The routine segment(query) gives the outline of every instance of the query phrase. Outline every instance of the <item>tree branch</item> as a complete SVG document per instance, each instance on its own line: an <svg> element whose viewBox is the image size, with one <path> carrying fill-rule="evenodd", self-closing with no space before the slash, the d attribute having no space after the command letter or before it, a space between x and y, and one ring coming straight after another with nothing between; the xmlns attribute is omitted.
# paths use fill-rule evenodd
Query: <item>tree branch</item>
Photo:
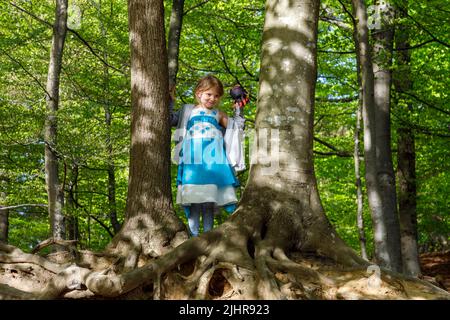
<svg viewBox="0 0 450 320"><path fill-rule="evenodd" d="M79 33L72 29L68 28L67 29L67 30L73 33L84 45L88 47L88 48L94 56L98 59L106 66L124 75L126 74L126 73L119 69L111 65L107 62L100 56L96 53L92 47Z"/></svg>
<svg viewBox="0 0 450 320"><path fill-rule="evenodd" d="M407 126L416 132L419 133L427 135L439 137L444 138L450 138L450 134L446 134L442 133L432 130L429 128L416 124L401 118L397 114L393 112L392 114L398 121Z"/></svg>
<svg viewBox="0 0 450 320"><path fill-rule="evenodd" d="M113 239L114 235L109 226L108 226L99 219L88 212L78 201L78 200L73 197L73 193L71 196L72 201L75 203L76 207L83 209L83 210L87 215L93 219L103 227L108 233Z"/></svg>
<svg viewBox="0 0 450 320"><path fill-rule="evenodd" d="M324 152L313 150L313 153L317 155L326 156L330 156L347 157L351 157L351 155L349 154L337 152Z"/></svg>
<svg viewBox="0 0 450 320"><path fill-rule="evenodd" d="M3 210L8 210L20 208L25 207L39 207L46 208L49 206L45 204L19 204L21 205L5 206L0 206L0 211Z"/></svg>
<svg viewBox="0 0 450 320"><path fill-rule="evenodd" d="M450 48L450 44L447 43L441 40L436 37L427 29L420 23L413 18L404 7L398 6L398 7L403 14L409 18L421 29L431 36L434 41L448 48Z"/></svg>
<svg viewBox="0 0 450 320"><path fill-rule="evenodd" d="M218 38L213 25L210 25L214 32L213 32L216 43L220 51L222 57L222 61L227 72L235 79L237 83L243 87L239 80L237 76L233 73L228 65L226 57L225 52L224 52L219 39Z"/></svg>
<svg viewBox="0 0 450 320"><path fill-rule="evenodd" d="M450 111L445 110L435 106L429 103L413 94L408 92L402 91L397 91L400 93L407 95L424 104L431 108L441 112L445 114L450 115Z"/></svg>
<svg viewBox="0 0 450 320"><path fill-rule="evenodd" d="M354 97L335 98L320 97L316 97L316 102L322 102L337 103L341 103L350 102L358 100L358 96L354 96Z"/></svg>
<svg viewBox="0 0 450 320"><path fill-rule="evenodd" d="M344 22L333 17L329 16L322 16L324 15L320 16L320 20L336 25L340 28L346 31L352 31L352 28Z"/></svg>
<svg viewBox="0 0 450 320"><path fill-rule="evenodd" d="M4 50L0 49L2 53L6 55L10 60L19 65L24 72L32 78L45 93L47 96L51 96L50 95L43 84L30 72L29 72L21 62L17 60Z"/></svg>
<svg viewBox="0 0 450 320"><path fill-rule="evenodd" d="M342 1L343 0L338 0L338 1L342 6L345 12L349 15L353 22L353 24L354 26L356 22L355 18L351 12L347 7Z"/></svg>
<svg viewBox="0 0 450 320"><path fill-rule="evenodd" d="M55 244L60 245L66 247L71 247L79 241L77 240L62 240L53 238L49 238L41 242L32 249L31 254L35 254L44 248L51 245Z"/></svg>
<svg viewBox="0 0 450 320"><path fill-rule="evenodd" d="M211 0L206 0L204 1L199 3L187 9L183 12L183 16L188 14L191 11L195 10L195 9L200 7L208 3Z"/></svg>
<svg viewBox="0 0 450 320"><path fill-rule="evenodd" d="M427 44L432 42L436 42L436 40L435 39L432 39L428 40L419 44L407 47L399 48L394 48L393 51L397 51L410 50L414 49L419 48Z"/></svg>
<svg viewBox="0 0 450 320"><path fill-rule="evenodd" d="M334 146L316 137L313 138L313 139L323 145L336 152L331 154L336 155L343 157L352 157L353 155L351 152L340 150ZM313 151L319 154L330 155L325 153Z"/></svg>
<svg viewBox="0 0 450 320"><path fill-rule="evenodd" d="M241 65L244 70L248 76L249 75L252 78L256 80L254 81L259 81L259 79L249 71L245 65L243 60L241 60Z"/></svg>
<svg viewBox="0 0 450 320"><path fill-rule="evenodd" d="M318 49L317 52L321 53L338 54L353 54L356 52L354 51L334 51L322 50Z"/></svg>
<svg viewBox="0 0 450 320"><path fill-rule="evenodd" d="M74 34L84 45L88 47L88 48L94 56L98 59L106 66L122 74L126 74L123 71L109 64L100 56L96 53L92 47L79 33L74 30L67 27L67 31L68 31ZM53 25L23 8L19 6L13 2L10 2L10 4L19 10L29 15L36 20L42 23L51 28L53 28Z"/></svg>
<svg viewBox="0 0 450 320"><path fill-rule="evenodd" d="M14 7L20 11L21 11L29 15L36 20L44 24L53 29L53 25L52 24L37 16L30 12L19 6L13 2L11 0L10 4Z"/></svg>

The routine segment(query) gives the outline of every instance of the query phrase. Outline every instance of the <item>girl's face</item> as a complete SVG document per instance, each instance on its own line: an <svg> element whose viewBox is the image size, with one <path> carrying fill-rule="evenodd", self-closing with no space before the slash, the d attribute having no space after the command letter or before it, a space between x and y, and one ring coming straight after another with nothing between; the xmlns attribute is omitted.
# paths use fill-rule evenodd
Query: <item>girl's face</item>
<svg viewBox="0 0 450 320"><path fill-rule="evenodd" d="M220 101L221 96L219 94L217 89L215 88L209 88L209 89L202 91L198 92L196 95L199 102L200 106L204 107L208 109L211 109L218 105Z"/></svg>

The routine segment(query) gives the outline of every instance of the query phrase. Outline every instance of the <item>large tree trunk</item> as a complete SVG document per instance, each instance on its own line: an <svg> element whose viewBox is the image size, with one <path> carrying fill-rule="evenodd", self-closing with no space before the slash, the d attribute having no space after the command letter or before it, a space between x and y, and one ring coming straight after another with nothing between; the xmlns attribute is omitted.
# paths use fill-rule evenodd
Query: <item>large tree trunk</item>
<svg viewBox="0 0 450 320"><path fill-rule="evenodd" d="M346 264L360 263L361 259L342 242L325 216L318 193L313 162L313 127L315 86L317 70L316 51L319 1L289 1L267 1L263 38L258 105L255 125L258 144L253 159L246 188L242 197L240 208L255 215L250 215L261 237L277 247L316 251ZM265 150L270 143L270 151Z"/></svg>
<svg viewBox="0 0 450 320"><path fill-rule="evenodd" d="M151 256L158 256L177 245L171 241L177 239L185 239L187 235L185 226L175 214L171 202L171 191L169 174L170 144L170 129L168 107L167 103L168 89L167 55L166 51L164 29L164 14L163 1L159 0L146 1L142 0L128 0L131 58L131 93L132 105L130 162L126 216L125 221L120 232L114 238L108 247L127 258L126 267L131 268L136 266L140 254Z"/></svg>
<svg viewBox="0 0 450 320"><path fill-rule="evenodd" d="M395 177L392 160L390 118L392 53L394 32L392 23L386 17L392 9L388 1L384 1L385 8L381 13L379 28L375 27L372 33L373 39L373 56L374 88L376 144L377 176L382 203L382 210L385 233L383 237L386 250L385 255L381 254L382 264L397 272L402 272L402 261L400 239L400 227L398 218L396 192ZM377 5L381 4L378 0Z"/></svg>
<svg viewBox="0 0 450 320"><path fill-rule="evenodd" d="M48 208L51 225L51 233L54 239L64 240L65 236L65 226L63 210L64 200L64 191L59 182L59 174L57 150L57 113L59 105L59 92L60 76L62 64L62 59L65 40L67 29L67 12L68 0L56 0L55 19L52 42L46 90L47 110L45 125L45 173L48 196ZM61 250L60 246L55 249Z"/></svg>
<svg viewBox="0 0 450 320"><path fill-rule="evenodd" d="M400 122L397 132L398 139L397 174L399 187L398 190L399 212L401 236L401 244L403 263L403 269L406 274L417 276L421 272L420 268L418 246L417 218L416 207L416 193L415 144L415 139L413 130L408 126ZM408 99L401 99L402 93L409 92L412 88L412 82L410 68L410 52L405 48L409 48L409 36L407 27L400 24L397 30L395 39L397 52L397 68L394 74L394 83L397 94L397 108L403 108L397 111L408 116L412 109L412 102ZM404 1L403 8L407 8L407 1ZM401 106L406 104L406 108Z"/></svg>
<svg viewBox="0 0 450 320"><path fill-rule="evenodd" d="M182 27L183 14L184 4L185 0L173 0L172 9L170 20L170 24L168 42L168 61L169 83L169 87L171 88L175 86L179 63L178 62L179 50L180 38Z"/></svg>

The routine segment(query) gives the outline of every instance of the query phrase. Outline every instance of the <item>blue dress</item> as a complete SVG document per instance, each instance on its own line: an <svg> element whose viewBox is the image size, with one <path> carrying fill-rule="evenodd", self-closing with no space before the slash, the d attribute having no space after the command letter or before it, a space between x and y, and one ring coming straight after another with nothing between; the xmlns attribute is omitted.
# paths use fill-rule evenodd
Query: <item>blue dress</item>
<svg viewBox="0 0 450 320"><path fill-rule="evenodd" d="M186 134L183 140L178 168L177 181L177 204L181 204L185 209L187 216L189 216L189 208L192 203L199 203L212 202L230 212L234 211L237 200L235 189L239 184L234 171L229 162L226 154L222 130L219 124L219 112L215 109L210 110L202 107L197 107L193 109L187 124Z"/></svg>

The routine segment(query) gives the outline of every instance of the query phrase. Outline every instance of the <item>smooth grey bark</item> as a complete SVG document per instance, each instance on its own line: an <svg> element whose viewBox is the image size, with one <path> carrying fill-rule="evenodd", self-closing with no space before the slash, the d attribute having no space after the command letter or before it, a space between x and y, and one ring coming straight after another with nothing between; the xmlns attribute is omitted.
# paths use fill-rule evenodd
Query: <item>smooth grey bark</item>
<svg viewBox="0 0 450 320"><path fill-rule="evenodd" d="M355 48L357 64L356 65L357 69L358 91L358 106L356 112L356 121L354 137L354 159L355 181L357 201L357 222L358 234L360 245L361 255L364 259L368 259L366 244L366 238L363 214L363 194L360 167L360 141L362 117L363 101L363 89L361 75L361 66L356 21L352 15L353 29L353 36Z"/></svg>
<svg viewBox="0 0 450 320"><path fill-rule="evenodd" d="M62 59L67 29L67 14L68 0L56 0L55 19L53 29L53 33L46 89L47 112L45 122L45 174L48 197L48 209L50 218L51 232L53 238L57 239L64 240L65 236L65 224L63 211L64 201L64 191L62 186L59 181L59 169L58 156L56 151L57 147L57 113L59 106L59 98L60 76L62 64ZM55 246L56 251L63 250L61 247Z"/></svg>
<svg viewBox="0 0 450 320"><path fill-rule="evenodd" d="M374 77L375 128L376 134L376 151L377 177L382 203L383 224L385 225L385 231L384 240L387 253L386 255L388 264L393 271L402 272L402 261L400 235L400 226L398 216L395 177L392 158L391 141L390 111L391 107L391 73L392 63L393 41L394 32L392 23L387 20L388 11L382 11L378 29L376 25L372 32L373 44L373 55L372 62ZM387 8L391 8L389 1L383 1ZM375 3L380 5L380 0Z"/></svg>
<svg viewBox="0 0 450 320"><path fill-rule="evenodd" d="M0 242L4 243L8 243L9 223L9 210L1 208L4 206L0 205ZM1 195L0 198L1 200Z"/></svg>
<svg viewBox="0 0 450 320"><path fill-rule="evenodd" d="M399 215L401 236L401 245L404 273L409 275L416 276L421 273L420 266L418 246L417 217L416 204L417 194L415 161L416 157L415 148L415 138L413 130L402 122L397 129L397 143L398 147L397 164L398 192ZM405 49L410 46L409 41L409 34L407 26L400 24L396 31L395 38L397 67L394 72L394 87L397 92L397 108L403 108L397 111L407 118L412 110L412 101L408 98L402 98L402 93L411 91L413 87L410 62L411 58L410 50ZM405 11L408 6L408 1L404 0L401 4ZM406 108L401 106L406 104Z"/></svg>
<svg viewBox="0 0 450 320"><path fill-rule="evenodd" d="M4 243L8 243L9 223L9 210L2 210L2 206L0 206L0 242Z"/></svg>
<svg viewBox="0 0 450 320"><path fill-rule="evenodd" d="M315 87L317 72L317 30L319 1L315 0L307 1L271 0L266 2L266 12L262 43L261 70L259 83L258 106L255 123L256 132L248 181L238 209L256 213L252 217L252 226L257 229L261 228L262 237L275 246L315 251L350 265L362 263L362 259L341 240L325 215L318 192L313 163L313 130Z"/></svg>
<svg viewBox="0 0 450 320"><path fill-rule="evenodd" d="M9 210L7 209L2 209L6 204L7 191L7 187L9 183L9 179L5 173L1 171L0 172L0 243L4 243L7 244L8 242L9 224Z"/></svg>
<svg viewBox="0 0 450 320"><path fill-rule="evenodd" d="M358 233L360 245L361 255L364 259L368 259L367 251L366 246L366 238L364 222L363 213L363 195L360 168L359 148L360 144L360 138L362 115L362 99L360 99L356 114L356 123L354 137L354 162L355 178L357 209L357 223Z"/></svg>
<svg viewBox="0 0 450 320"><path fill-rule="evenodd" d="M352 0L352 6L356 22L358 54L361 67L361 77L363 93L363 112L364 134L364 147L365 175L369 206L370 206L374 235L374 243L375 259L378 264L389 269L400 272L397 259L398 257L396 250L399 250L399 242L396 249L389 245L393 242L388 240L388 233L389 227L385 224L387 222L383 213L383 200L378 180L377 149L376 119L374 93L374 75L372 67L372 51L369 39L369 31L367 23L367 11L364 1L360 0Z"/></svg>
<svg viewBox="0 0 450 320"><path fill-rule="evenodd" d="M352 4L354 15L356 20L357 42L357 54L359 54L359 59L361 76L363 108L362 108L364 139L364 156L366 185L370 209L373 222L375 247L375 256L378 258L383 241L383 235L385 232L381 223L382 217L382 209L377 180L375 144L375 130L374 91L374 83L371 56L371 48L369 42L369 32L367 24L367 13L364 1L358 0L352 0Z"/></svg>
<svg viewBox="0 0 450 320"><path fill-rule="evenodd" d="M71 168L71 176L68 182L68 189L66 197L66 206L67 210L66 219L67 219L66 228L67 236L68 240L79 240L79 229L78 218L75 213L77 206L76 201L77 203L76 193L77 195L78 175L78 166L76 163L72 163Z"/></svg>
<svg viewBox="0 0 450 320"><path fill-rule="evenodd" d="M170 17L170 25L168 39L168 61L169 83L169 88L175 87L179 63L178 61L179 53L180 36L181 34L183 18L184 0L173 0L171 16Z"/></svg>
<svg viewBox="0 0 450 320"><path fill-rule="evenodd" d="M169 173L170 157L170 129L168 103L168 74L167 57L164 24L164 9L162 0L129 0L128 5L131 57L131 142L128 190L125 221L120 231L112 240L108 249L126 257L125 268L134 268L137 264L137 260L140 254L158 256L165 252L173 247L176 236L187 237L186 227L173 211Z"/></svg>

